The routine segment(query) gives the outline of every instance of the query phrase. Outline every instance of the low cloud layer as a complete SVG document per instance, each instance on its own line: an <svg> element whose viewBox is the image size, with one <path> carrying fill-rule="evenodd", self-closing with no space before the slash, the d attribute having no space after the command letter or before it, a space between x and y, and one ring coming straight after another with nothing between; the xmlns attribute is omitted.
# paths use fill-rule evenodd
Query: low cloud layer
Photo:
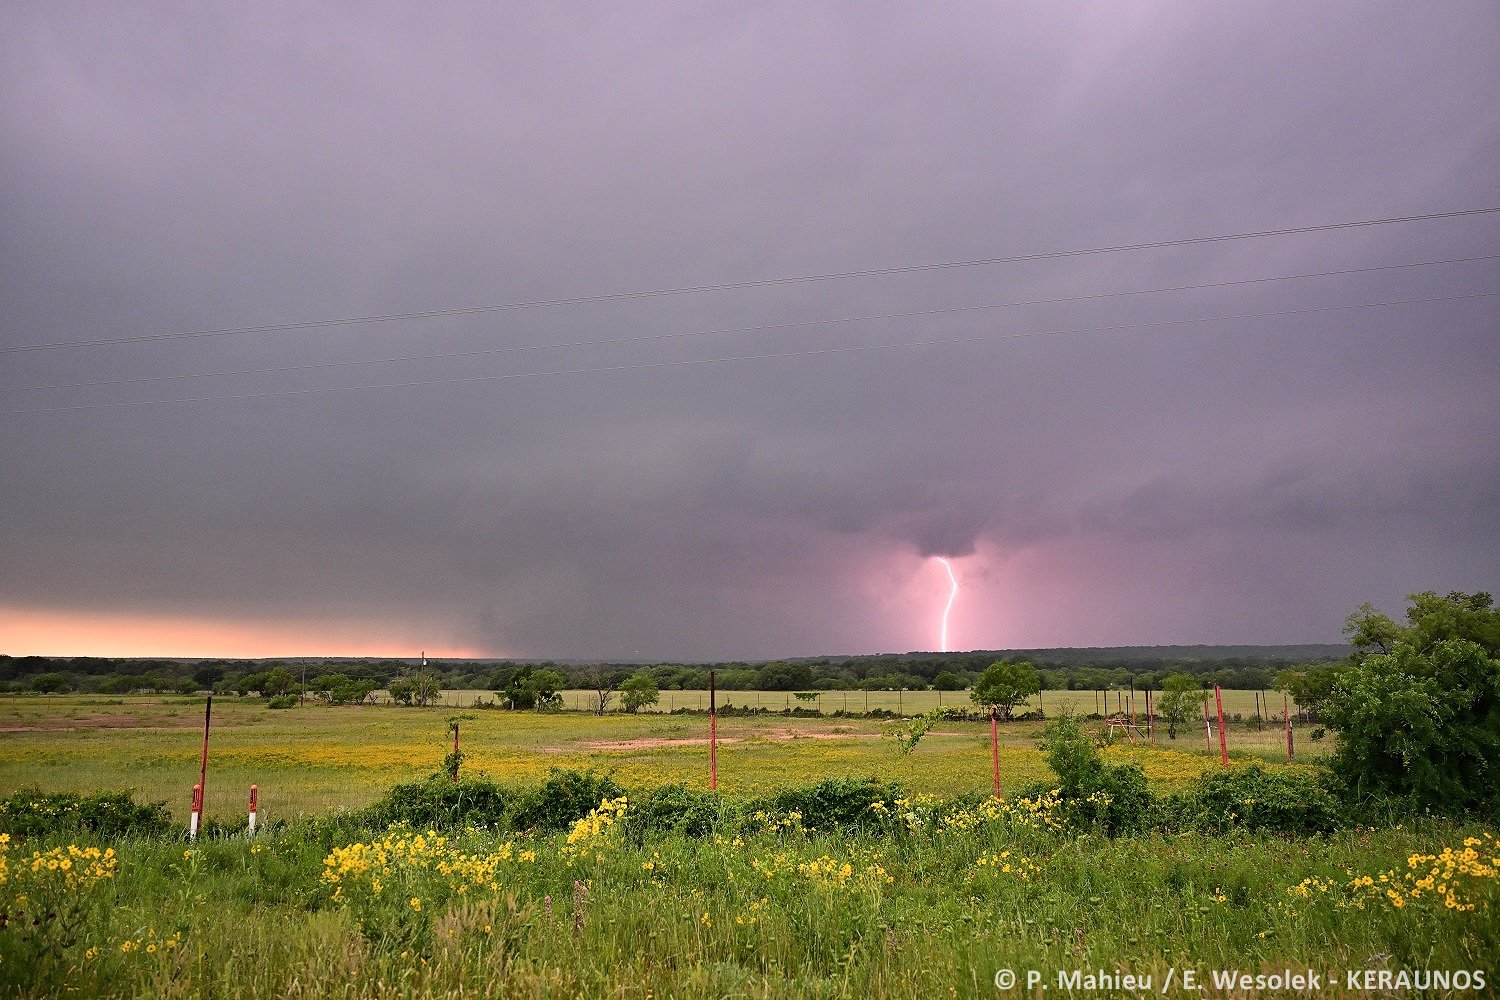
<svg viewBox="0 0 1500 1000"><path fill-rule="evenodd" d="M0 354L0 388L116 383L0 393L0 610L44 625L6 632L7 652L68 651L68 616L95 635L110 616L232 627L238 640L266 621L266 655L389 646L542 657L727 658L932 648L947 584L931 557L952 557L964 583L952 634L960 647L1331 640L1358 601L1395 606L1411 590L1494 588L1500 489L1500 309L1500 261L1482 261L1081 300L1077 297L1496 254L1500 215L1182 247L349 325ZM746 9L624 15L606 5L344 16L273 4L238 13L85 4L12 7L0 15L0 348L710 285L1498 206L1500 14L1477 2L1435 17L1409 8L1068 4ZM185 397L207 401L33 412L17 411Z"/></svg>

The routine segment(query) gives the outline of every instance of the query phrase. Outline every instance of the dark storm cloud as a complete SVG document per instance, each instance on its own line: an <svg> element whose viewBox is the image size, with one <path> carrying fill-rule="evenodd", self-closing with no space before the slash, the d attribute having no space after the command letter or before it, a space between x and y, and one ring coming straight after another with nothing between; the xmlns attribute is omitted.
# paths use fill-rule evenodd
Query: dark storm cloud
<svg viewBox="0 0 1500 1000"><path fill-rule="evenodd" d="M498 303L1071 248L1498 205L1500 15L1482 2L1445 7L1261 4L1082 4L631 9L600 6L361 8L13 5L0 14L0 346ZM1394 603L1409 589L1495 586L1497 309L1484 299L838 355L415 388L3 416L0 607L253 619L368 618L472 648L532 655L730 657L929 646L921 556L965 556L969 645L1329 639L1358 600ZM1500 221L1477 218L1037 263L262 334L0 355L0 386L42 385L732 330L743 332L398 364L0 395L3 409L397 382L1071 330L1495 291L1496 262L806 328L788 324L1497 252Z"/></svg>

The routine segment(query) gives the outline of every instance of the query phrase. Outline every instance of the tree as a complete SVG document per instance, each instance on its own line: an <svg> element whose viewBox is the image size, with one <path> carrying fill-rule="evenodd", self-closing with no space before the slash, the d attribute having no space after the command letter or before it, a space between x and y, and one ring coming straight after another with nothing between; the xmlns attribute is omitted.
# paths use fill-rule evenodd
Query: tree
<svg viewBox="0 0 1500 1000"><path fill-rule="evenodd" d="M1276 674L1274 689L1287 695L1303 710L1315 719L1321 720L1322 712L1333 692L1340 675L1348 667L1346 663L1312 664L1284 669Z"/></svg>
<svg viewBox="0 0 1500 1000"><path fill-rule="evenodd" d="M1035 669L1029 661L1010 662L1002 660L994 662L984 672L975 685L970 697L976 705L997 707L1003 718L1010 719L1013 706L1039 691L1039 678Z"/></svg>
<svg viewBox="0 0 1500 1000"><path fill-rule="evenodd" d="M939 691L963 691L967 686L966 680L958 674L951 671L943 671L936 675L933 681L933 687Z"/></svg>
<svg viewBox="0 0 1500 1000"><path fill-rule="evenodd" d="M387 692L395 703L402 705L411 705L413 697L413 686L410 680L404 677L397 677L392 679L387 688Z"/></svg>
<svg viewBox="0 0 1500 1000"><path fill-rule="evenodd" d="M428 670L420 670L406 676L402 685L393 679L392 684L399 690L406 692L409 699L408 703L423 707L437 700L443 688L442 679L435 672ZM394 690L391 695L396 696Z"/></svg>
<svg viewBox="0 0 1500 1000"><path fill-rule="evenodd" d="M638 672L626 680L621 687L623 705L628 712L635 713L641 709L656 704L659 700L659 690L653 678L648 673Z"/></svg>
<svg viewBox="0 0 1500 1000"><path fill-rule="evenodd" d="M793 664L775 661L760 668L757 679L757 685L761 690L782 691L805 690L811 686L813 678L811 668L805 664Z"/></svg>
<svg viewBox="0 0 1500 1000"><path fill-rule="evenodd" d="M558 672L548 669L533 671L523 683L523 700L528 701L537 712L558 710L562 707L562 698L560 692L566 683L566 679Z"/></svg>
<svg viewBox="0 0 1500 1000"><path fill-rule="evenodd" d="M1453 592L1444 597L1426 591L1412 596L1404 627L1365 604L1348 620L1347 631L1356 649L1352 663L1339 674L1323 710L1323 718L1338 734L1331 768L1357 796L1392 795L1436 811L1500 808L1500 613L1492 607L1491 595Z"/></svg>
<svg viewBox="0 0 1500 1000"><path fill-rule="evenodd" d="M619 673L602 662L589 668L585 673L585 679L595 693L592 702L594 714L602 716L607 709L612 696L619 683Z"/></svg>
<svg viewBox="0 0 1500 1000"><path fill-rule="evenodd" d="M40 693L59 693L70 689L71 687L67 677L62 673L52 672L35 675L31 680L32 689Z"/></svg>
<svg viewBox="0 0 1500 1000"><path fill-rule="evenodd" d="M1182 673L1172 673L1162 681L1164 693L1158 704L1158 715L1166 723L1169 739L1177 739L1177 729L1190 721L1198 714L1204 693L1197 680L1190 675Z"/></svg>

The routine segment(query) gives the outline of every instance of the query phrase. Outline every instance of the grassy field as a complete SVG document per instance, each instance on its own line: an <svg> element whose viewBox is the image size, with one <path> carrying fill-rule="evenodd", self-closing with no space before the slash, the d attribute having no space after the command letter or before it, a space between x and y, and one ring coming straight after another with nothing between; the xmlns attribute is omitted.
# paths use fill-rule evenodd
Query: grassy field
<svg viewBox="0 0 1500 1000"><path fill-rule="evenodd" d="M973 708L968 692L912 691L817 691L815 699L804 701L785 691L719 691L716 696L721 707L753 708L779 711L794 708L816 710L826 714L882 711L914 717L940 707ZM1108 692L1105 705L1106 692L1084 691L1046 691L1017 707L1017 715L1038 709L1051 713L1066 711L1077 715L1108 714L1118 711L1130 714L1130 692ZM660 703L644 711L666 713L683 709L706 712L709 704L708 691L660 691ZM1256 691L1223 691L1225 713L1253 719L1257 712ZM442 704L452 707L464 707L495 699L495 692L480 690L453 690L442 692ZM592 690L568 690L561 692L566 710L590 711L596 696ZM1263 717L1281 719L1282 695L1267 691L1271 709L1261 708ZM1136 691L1134 711L1143 720L1146 714L1145 694ZM610 705L620 705L617 692ZM1207 694L1211 706L1212 691Z"/></svg>
<svg viewBox="0 0 1500 1000"><path fill-rule="evenodd" d="M1112 837L1055 823L1052 806L987 800L968 806L941 797L990 789L988 725L940 722L909 756L898 753L890 721L772 716L721 719L720 786L733 799L840 775L898 781L921 795L892 803L883 827L836 835L805 831L797 814L743 812L731 825L700 837L652 827L628 836L610 809L561 832L376 830L328 824L327 815L373 801L394 782L432 774L447 749L447 719L458 716L469 775L480 771L509 784L537 783L552 765L597 768L637 794L661 783L707 784L706 720L702 716L554 714L379 706L269 710L260 701L215 700L207 815L242 823L248 784L261 785L263 820L316 816L255 838L94 840L58 834L0 845L0 994L25 996L288 997L1010 997L1023 991L995 988L996 975L1037 973L1053 995L1067 995L1061 975L1125 971L1154 979L1144 994L1182 996L1181 973L1191 968L1214 996L1268 995L1212 985L1212 976L1308 969L1333 980L1317 996L1371 996L1346 984L1347 971L1419 969L1490 971L1500 947L1500 845L1483 825L1422 820L1303 839L1266 834L1153 833ZM197 773L202 699L49 697L0 698L0 794L29 786L82 792L126 788L170 802L180 820ZM1219 763L1195 731L1190 739L1106 746L1103 760L1139 762L1157 792L1182 787ZM1009 786L1052 777L1036 742L1038 722L1003 726L1002 771ZM1256 732L1253 723L1231 727L1232 762L1286 769L1277 731Z"/></svg>
<svg viewBox="0 0 1500 1000"><path fill-rule="evenodd" d="M214 702L206 815L223 816L244 812L250 784L258 784L264 813L285 818L365 805L394 783L432 774L451 745L446 719L458 716L466 773L481 772L508 783L534 782L551 767L596 768L637 789L672 782L705 785L708 771L707 719L694 715L503 712L450 707L418 709L386 705L268 710L260 699L217 698ZM26 696L0 698L0 794L28 787L78 792L129 787L185 816L197 776L203 709L202 698ZM991 789L988 725L945 721L925 737L917 752L903 757L889 734L900 724L891 721L754 716L719 720L719 787L730 795L756 793L827 777L880 777L941 795ZM1218 761L1217 740L1209 750L1200 724L1173 742L1161 735L1154 749L1142 741L1113 748L1111 754L1140 763L1157 787L1175 788ZM1011 786L1046 779L1051 774L1035 744L1042 728L1038 722L1002 725L1001 779ZM1229 727L1232 759L1285 762L1281 729L1246 724ZM1326 744L1298 738L1299 758L1325 750Z"/></svg>

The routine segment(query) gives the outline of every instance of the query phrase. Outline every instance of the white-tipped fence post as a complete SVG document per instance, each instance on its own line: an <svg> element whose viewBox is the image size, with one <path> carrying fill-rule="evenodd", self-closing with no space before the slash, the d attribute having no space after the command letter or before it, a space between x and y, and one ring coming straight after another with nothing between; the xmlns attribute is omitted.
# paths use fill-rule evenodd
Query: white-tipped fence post
<svg viewBox="0 0 1500 1000"><path fill-rule="evenodd" d="M203 793L203 785L195 784L193 791L192 808L190 820L189 841L195 841L200 827Z"/></svg>
<svg viewBox="0 0 1500 1000"><path fill-rule="evenodd" d="M249 810L248 815L248 832L250 836L254 836L256 832L258 815L258 785L252 784L250 787Z"/></svg>

